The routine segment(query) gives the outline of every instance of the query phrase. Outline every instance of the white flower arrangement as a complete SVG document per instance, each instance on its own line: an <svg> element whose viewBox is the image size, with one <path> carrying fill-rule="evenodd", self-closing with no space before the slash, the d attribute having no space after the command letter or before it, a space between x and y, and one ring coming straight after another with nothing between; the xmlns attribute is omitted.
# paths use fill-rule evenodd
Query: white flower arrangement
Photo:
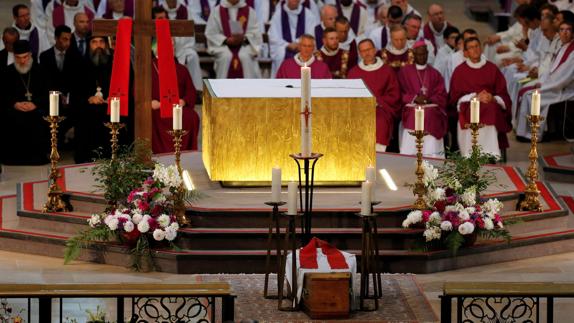
<svg viewBox="0 0 574 323"><path fill-rule="evenodd" d="M171 188L178 188L182 185L183 181L176 166L174 165L166 166L159 163L155 165L153 176L152 176L154 180L162 182L166 187Z"/></svg>

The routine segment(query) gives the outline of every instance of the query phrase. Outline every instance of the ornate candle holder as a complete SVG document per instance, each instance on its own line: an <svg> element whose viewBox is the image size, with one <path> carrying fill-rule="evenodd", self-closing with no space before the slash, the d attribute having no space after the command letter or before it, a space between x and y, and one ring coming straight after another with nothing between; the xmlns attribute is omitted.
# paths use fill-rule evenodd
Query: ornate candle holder
<svg viewBox="0 0 574 323"><path fill-rule="evenodd" d="M72 209L71 205L62 199L62 192L56 181L60 175L57 168L57 165L60 158L57 148L58 134L58 124L63 121L66 117L56 116L47 116L43 119L50 123L51 143L51 151L50 155L51 167L49 177L48 199L43 208L43 212L60 212L71 211Z"/></svg>
<svg viewBox="0 0 574 323"><path fill-rule="evenodd" d="M528 180L528 184L525 190L525 199L520 204L520 210L542 212L542 207L539 198L539 191L535 182L538 180L538 165L537 161L538 157L537 148L537 138L539 126L539 123L544 120L544 117L536 115L531 115L527 117L530 123L531 131L531 148L529 154L530 164L526 176Z"/></svg>
<svg viewBox="0 0 574 323"><path fill-rule="evenodd" d="M303 215L301 219L302 225L302 231L303 235L302 240L302 245L306 245L311 239L311 218L313 202L314 182L314 175L316 162L324 155L320 153L311 153L310 156L304 156L299 153L297 154L291 154L290 157L294 159L298 166L299 194L301 207ZM302 171L304 174L304 181L302 178ZM301 165L301 161L303 161L303 165Z"/></svg>
<svg viewBox="0 0 574 323"><path fill-rule="evenodd" d="M416 130L408 133L416 138L417 158L417 167L415 172L417 179L413 192L417 197L413 208L421 210L426 208L426 202L424 201L424 197L426 194L426 189L423 182L424 170L422 165L423 159L422 148L423 150L423 138L428 134L423 130Z"/></svg>
<svg viewBox="0 0 574 323"><path fill-rule="evenodd" d="M186 211L184 198L185 194L185 189L182 182L174 201L174 210L176 218L180 226L186 226L190 224L186 217L185 212ZM181 151L182 139L188 132L185 130L178 129L180 130L171 130L167 132L173 137L174 149L175 163L180 176L183 180L183 173L180 162L181 156Z"/></svg>
<svg viewBox="0 0 574 323"><path fill-rule="evenodd" d="M469 123L465 124L465 129L471 129L471 133L472 137L471 141L472 145L472 149L473 151L477 149L478 147L478 143L479 129L484 127L484 124L478 123Z"/></svg>
<svg viewBox="0 0 574 323"><path fill-rule="evenodd" d="M119 130L125 127L125 123L113 122L108 122L104 124L106 125L105 126L110 129L111 139L110 138L111 146L111 160L116 162L117 158L117 152L119 145L118 146L119 138L118 140Z"/></svg>

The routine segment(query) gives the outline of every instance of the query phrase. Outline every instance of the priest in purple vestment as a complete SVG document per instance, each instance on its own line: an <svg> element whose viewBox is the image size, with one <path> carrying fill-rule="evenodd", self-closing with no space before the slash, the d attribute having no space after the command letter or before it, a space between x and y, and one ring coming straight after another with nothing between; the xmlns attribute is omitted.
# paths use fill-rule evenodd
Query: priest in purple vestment
<svg viewBox="0 0 574 323"><path fill-rule="evenodd" d="M333 28L325 28L323 35L323 41L324 45L319 49L321 50L315 52L315 57L320 61L325 62L328 66L333 78L346 78L348 70L354 66L354 62L349 61L349 51L340 48L336 30Z"/></svg>
<svg viewBox="0 0 574 323"><path fill-rule="evenodd" d="M333 5L325 4L321 9L320 16L320 20L321 20L320 24L316 25L314 30L314 34L316 41L316 48L321 48L323 45L323 34L325 29L329 27L335 28L335 21L337 17L337 10Z"/></svg>
<svg viewBox="0 0 574 323"><path fill-rule="evenodd" d="M311 67L311 77L314 79L331 79L331 74L328 65L321 61L317 60L313 54L315 50L315 41L314 37L308 34L303 34L300 38L298 43L299 51L294 57L284 60L277 72L276 77L278 79L282 79L301 78L301 67L306 66Z"/></svg>
<svg viewBox="0 0 574 323"><path fill-rule="evenodd" d="M470 130L464 128L470 121L470 100L476 97L480 102L480 123L486 125L479 130L479 138L478 143L484 152L497 156L501 156L501 150L508 147L507 133L512 130L511 119L511 100L507 90L505 78L496 65L486 60L482 55L481 45L479 39L473 37L464 40L464 54L467 60L455 69L450 82L449 105L456 106L459 113L458 134L458 142L462 155L469 155L472 151Z"/></svg>
<svg viewBox="0 0 574 323"><path fill-rule="evenodd" d="M445 89L444 80L438 71L427 63L429 53L425 42L421 40L413 45L414 60L415 64L403 67L398 74L398 78L401 90L402 112L402 131L400 131L400 150L401 154L415 155L417 151L414 137L408 134L414 129L415 109L421 106L425 111L425 115L424 130L431 135L424 137L423 155L427 156L436 157L443 155L444 151L443 138L447 131L448 122L447 113L447 94Z"/></svg>
<svg viewBox="0 0 574 323"><path fill-rule="evenodd" d="M362 79L371 92L375 97L377 102L376 113L376 148L377 152L384 152L389 144L393 134L395 125L398 121L400 117L400 90L396 75L392 68L383 62L381 58L377 56L376 49L372 40L367 38L360 41L358 47L361 60L358 65L350 70L348 76L349 79Z"/></svg>

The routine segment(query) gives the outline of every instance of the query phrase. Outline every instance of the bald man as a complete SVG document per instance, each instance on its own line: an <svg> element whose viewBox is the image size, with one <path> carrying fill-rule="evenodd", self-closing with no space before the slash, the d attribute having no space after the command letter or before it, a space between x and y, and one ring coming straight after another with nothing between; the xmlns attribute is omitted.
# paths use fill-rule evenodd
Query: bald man
<svg viewBox="0 0 574 323"><path fill-rule="evenodd" d="M436 54L439 48L443 47L445 43L444 39L443 34L447 27L452 25L446 21L443 8L440 4L431 4L427 11L428 18L428 22L424 25L423 32L424 38L430 41L434 47L435 53Z"/></svg>
<svg viewBox="0 0 574 323"><path fill-rule="evenodd" d="M321 48L323 45L323 33L326 28L335 28L335 22L338 13L336 7L326 4L321 9L320 18L321 22L316 27L315 25L314 34L316 42L316 48Z"/></svg>

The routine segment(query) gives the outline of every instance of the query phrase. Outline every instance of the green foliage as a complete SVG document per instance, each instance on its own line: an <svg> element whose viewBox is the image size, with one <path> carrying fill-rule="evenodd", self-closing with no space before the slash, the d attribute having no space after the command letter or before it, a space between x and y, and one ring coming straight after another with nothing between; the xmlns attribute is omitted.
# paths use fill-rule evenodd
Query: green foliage
<svg viewBox="0 0 574 323"><path fill-rule="evenodd" d="M118 151L118 158L114 161L104 158L100 158L96 160L92 172L96 182L96 187L104 192L104 198L113 205L124 202L131 191L141 185L154 165L151 156L152 152L148 141L139 140L128 146L121 146Z"/></svg>
<svg viewBox="0 0 574 323"><path fill-rule="evenodd" d="M109 241L112 235L109 229L104 226L100 226L102 227L90 228L82 231L76 235L70 238L66 242L64 257L64 264L68 264L72 261L78 258L82 249L88 248L91 243L95 241Z"/></svg>
<svg viewBox="0 0 574 323"><path fill-rule="evenodd" d="M464 236L462 235L457 231L454 231L449 234L448 234L444 240L444 242L446 246L451 252L455 257L457 253L461 246L464 244L465 240Z"/></svg>
<svg viewBox="0 0 574 323"><path fill-rule="evenodd" d="M152 253L147 235L143 234L138 238L135 247L130 250L130 254L132 259L132 269L138 272L146 270L145 264L147 264L147 268L154 270L156 269L155 262L154 264Z"/></svg>
<svg viewBox="0 0 574 323"><path fill-rule="evenodd" d="M467 189L474 187L477 195L480 195L488 186L496 181L496 174L491 170L482 168L482 166L489 164L496 160L496 156L487 153L483 153L480 147L477 149L473 149L471 155L467 157L462 156L459 152L447 152L447 158L443 165L439 170L440 179L447 186L456 190L460 195ZM456 181L461 185L452 185Z"/></svg>

